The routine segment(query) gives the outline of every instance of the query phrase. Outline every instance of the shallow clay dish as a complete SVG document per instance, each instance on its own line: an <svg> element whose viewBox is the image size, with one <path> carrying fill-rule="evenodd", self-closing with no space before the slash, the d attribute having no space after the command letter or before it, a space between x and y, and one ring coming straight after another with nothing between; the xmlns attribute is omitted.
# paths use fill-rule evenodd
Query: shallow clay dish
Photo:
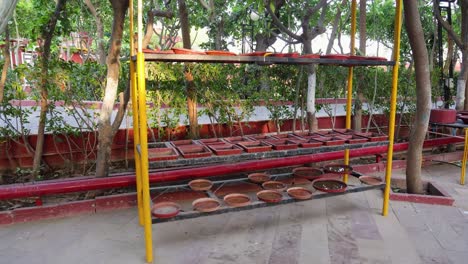
<svg viewBox="0 0 468 264"><path fill-rule="evenodd" d="M270 176L266 173L252 173L248 175L248 179L253 182L256 183L262 183L266 182L270 180Z"/></svg>
<svg viewBox="0 0 468 264"><path fill-rule="evenodd" d="M368 57L355 55L350 55L349 58L349 59L356 60L364 60Z"/></svg>
<svg viewBox="0 0 468 264"><path fill-rule="evenodd" d="M202 179L196 179L198 180L193 180L188 183L190 184L188 184L191 189L195 191L205 191L211 189L211 188L213 184L210 180Z"/></svg>
<svg viewBox="0 0 468 264"><path fill-rule="evenodd" d="M208 50L210 51L206 51L204 52L208 55L221 56L237 56L237 54L232 52L227 51L215 50Z"/></svg>
<svg viewBox="0 0 468 264"><path fill-rule="evenodd" d="M312 196L312 191L302 187L294 187L287 189L287 194L293 198L300 200L306 200L311 198Z"/></svg>
<svg viewBox="0 0 468 264"><path fill-rule="evenodd" d="M251 202L250 197L244 194L236 193L232 193L234 194L229 194L224 197L224 202L228 205L232 207L241 207L249 205Z"/></svg>
<svg viewBox="0 0 468 264"><path fill-rule="evenodd" d="M262 187L266 190L271 190L282 191L286 190L287 186L286 184L278 181L267 181L262 184Z"/></svg>
<svg viewBox="0 0 468 264"><path fill-rule="evenodd" d="M199 198L192 202L192 207L193 205L194 210L201 212L212 212L218 210L220 206L220 202L212 198Z"/></svg>
<svg viewBox="0 0 468 264"><path fill-rule="evenodd" d="M312 183L314 188L320 191L330 193L336 193L343 192L346 190L347 184L343 182L338 180L328 179L319 179L317 180L316 180Z"/></svg>
<svg viewBox="0 0 468 264"><path fill-rule="evenodd" d="M277 191L273 190L262 190L257 193L257 197L258 199L268 203L277 203L281 201L282 199L282 194Z"/></svg>
<svg viewBox="0 0 468 264"><path fill-rule="evenodd" d="M156 50L146 49L141 50L145 53L160 54L174 54L174 51L172 50Z"/></svg>
<svg viewBox="0 0 468 264"><path fill-rule="evenodd" d="M319 57L326 59L345 60L350 58L349 57L348 55L336 54L328 54L326 55L322 55Z"/></svg>
<svg viewBox="0 0 468 264"><path fill-rule="evenodd" d="M322 57L318 54L308 54L300 56L300 58L304 58L315 59Z"/></svg>
<svg viewBox="0 0 468 264"><path fill-rule="evenodd" d="M378 177L372 176L360 176L359 179L362 183L369 185L378 185L382 184L382 180Z"/></svg>
<svg viewBox="0 0 468 264"><path fill-rule="evenodd" d="M271 52L259 51L257 52L253 52L249 53L241 54L241 56L261 56L265 57L268 56L272 54Z"/></svg>
<svg viewBox="0 0 468 264"><path fill-rule="evenodd" d="M330 165L327 165L323 167L325 172L329 173L342 174L348 174L352 172L353 170L353 168L351 166L342 164L334 164Z"/></svg>
<svg viewBox="0 0 468 264"><path fill-rule="evenodd" d="M306 178L304 179L314 180L322 176L323 174L323 172L319 169L308 167L298 167L293 170L293 174L295 177Z"/></svg>
<svg viewBox="0 0 468 264"><path fill-rule="evenodd" d="M387 58L383 57L371 56L366 57L367 60L372 60L383 61L387 61Z"/></svg>
<svg viewBox="0 0 468 264"><path fill-rule="evenodd" d="M161 218L170 218L175 216L179 213L181 208L179 204L172 202L159 202L161 203L156 203L152 206L151 211L151 212L154 217Z"/></svg>
<svg viewBox="0 0 468 264"><path fill-rule="evenodd" d="M192 49L178 48L172 48L172 50L173 50L175 54L184 54L201 55L206 55L206 53L201 51L191 50Z"/></svg>
<svg viewBox="0 0 468 264"><path fill-rule="evenodd" d="M295 52L291 52L293 53L275 53L270 56L275 57L286 57L295 58L299 57L299 53Z"/></svg>

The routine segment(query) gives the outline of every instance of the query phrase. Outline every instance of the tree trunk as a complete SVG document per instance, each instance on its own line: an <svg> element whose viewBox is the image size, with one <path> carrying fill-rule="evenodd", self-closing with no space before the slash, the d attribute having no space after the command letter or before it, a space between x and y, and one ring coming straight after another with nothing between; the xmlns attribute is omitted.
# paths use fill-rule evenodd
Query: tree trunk
<svg viewBox="0 0 468 264"><path fill-rule="evenodd" d="M4 89L6 81L8 70L10 66L11 61L10 60L10 48L9 50L10 42L8 26L5 31L5 45L3 49L4 64L3 66L2 73L0 81L0 105L2 104L4 95Z"/></svg>
<svg viewBox="0 0 468 264"><path fill-rule="evenodd" d="M429 118L431 106L431 87L429 65L428 55L424 39L424 35L418 10L418 1L404 1L405 24L411 47L415 66L416 84L416 114L412 131L410 138L407 156L406 180L408 193L423 193L423 189L421 177L422 155L422 150L423 144L428 127Z"/></svg>
<svg viewBox="0 0 468 264"><path fill-rule="evenodd" d="M365 85L364 77L362 74L358 79L356 87L357 97L354 104L354 110L353 127L356 132L361 132L362 128L362 107L364 100L364 95L362 91ZM367 38L366 29L366 0L360 0L359 7L359 47L360 55L365 56L366 54L366 36Z"/></svg>
<svg viewBox="0 0 468 264"><path fill-rule="evenodd" d="M102 20L95 7L92 3L91 0L86 0L84 1L93 16L95 20L98 39L97 42L97 48L98 60L99 64L104 65L106 64L106 56L104 42L104 30Z"/></svg>
<svg viewBox="0 0 468 264"><path fill-rule="evenodd" d="M154 15L154 14L151 9L150 11L147 12L147 16L146 31L145 35L143 39L143 45L142 43L143 48L148 48L149 43L150 45L151 38L153 34Z"/></svg>
<svg viewBox="0 0 468 264"><path fill-rule="evenodd" d="M457 85L456 110L468 110L468 102L464 99L467 97L468 89L467 90L468 82L467 83L468 75L468 0L459 0L458 3L460 7L461 13L461 37L457 45L462 52L462 67L458 78Z"/></svg>
<svg viewBox="0 0 468 264"><path fill-rule="evenodd" d="M187 103L189 119L189 123L190 129L189 134L190 138L195 139L199 137L198 117L197 108L197 103L196 88L193 81L193 76L190 70L190 67L187 63L184 68L184 72L187 98ZM187 49L191 49L190 26L188 16L188 11L186 5L185 0L178 0L179 8L179 15L181 26L183 45L183 47Z"/></svg>
<svg viewBox="0 0 468 264"><path fill-rule="evenodd" d="M120 62L119 62L122 40L125 15L128 8L128 1L111 0L111 4L113 9L113 22L112 33L110 41L110 45L106 62L107 66L107 80L104 93L104 97L100 112L99 121L98 150L96 162L96 177L104 177L108 175L111 155L111 147L114 135L111 123L111 116L116 98L119 79L119 72Z"/></svg>
<svg viewBox="0 0 468 264"><path fill-rule="evenodd" d="M306 105L306 109L307 123L309 127L309 132L313 132L318 130L318 122L316 116L315 98L316 90L316 66L311 64L307 66L308 81L307 86ZM304 51L307 55L312 53L311 39L304 41Z"/></svg>
<svg viewBox="0 0 468 264"><path fill-rule="evenodd" d="M466 43L465 41L465 50L463 50L462 55L463 60L462 63L462 68L461 68L457 82L457 95L460 89L460 93L464 94L466 98L463 98L464 106L463 110L468 110L468 100L466 100L468 91L467 87L468 85L467 78L468 80L468 39Z"/></svg>
<svg viewBox="0 0 468 264"><path fill-rule="evenodd" d="M56 25L61 12L65 8L66 0L58 0L56 6L55 10L47 24L43 29L42 33L44 40L43 52L42 54L41 65L40 96L41 94L40 106L41 106L40 110L38 130L37 139L33 161L32 175L32 179L35 180L40 173L40 169L42 158L44 142L44 137L46 121L46 116L48 109L48 92L47 88L49 81L49 75L48 71L50 54L51 50L51 45L53 34L55 30Z"/></svg>
<svg viewBox="0 0 468 264"><path fill-rule="evenodd" d="M11 17L14 12L18 0L10 0L8 1L2 1L2 3L0 7L0 17L2 18L0 21L0 34L8 27L8 23Z"/></svg>
<svg viewBox="0 0 468 264"><path fill-rule="evenodd" d="M468 93L468 89L467 88L468 84L467 79L468 81L468 0L462 0L458 1L460 6L461 12L461 38L463 45L462 47L459 47L462 52L462 68L460 72L459 77L457 84L457 91L463 87L465 93ZM464 99L464 110L468 110L468 102Z"/></svg>
<svg viewBox="0 0 468 264"><path fill-rule="evenodd" d="M306 111L307 113L307 120L310 132L313 132L318 130L318 124L316 116L315 98L316 88L316 73L315 66L313 65L309 65L308 67L307 65L308 73L307 95Z"/></svg>

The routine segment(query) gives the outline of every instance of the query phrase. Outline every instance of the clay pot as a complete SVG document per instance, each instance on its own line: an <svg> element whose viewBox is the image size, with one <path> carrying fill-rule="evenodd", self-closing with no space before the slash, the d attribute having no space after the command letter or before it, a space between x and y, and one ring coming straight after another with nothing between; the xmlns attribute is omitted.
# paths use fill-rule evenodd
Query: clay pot
<svg viewBox="0 0 468 264"><path fill-rule="evenodd" d="M220 207L220 202L214 199L210 198L200 198L193 201L192 205L194 209L195 210L201 212L212 212L218 210Z"/></svg>
<svg viewBox="0 0 468 264"><path fill-rule="evenodd" d="M282 199L282 194L277 191L273 190L262 190L264 191L259 191L257 194L258 199L268 203L277 203L281 201Z"/></svg>
<svg viewBox="0 0 468 264"><path fill-rule="evenodd" d="M346 190L347 184L343 182L338 180L326 179L319 179L313 182L313 187L317 190L324 192L331 193L336 193L343 192Z"/></svg>
<svg viewBox="0 0 468 264"><path fill-rule="evenodd" d="M267 181L262 184L262 187L267 190L271 190L282 191L286 190L287 186L286 184L278 181Z"/></svg>
<svg viewBox="0 0 468 264"><path fill-rule="evenodd" d="M188 184L191 189L195 191L205 191L211 189L211 188L213 184L210 180L202 179L196 179L198 180L193 180L188 183L190 184Z"/></svg>
<svg viewBox="0 0 468 264"><path fill-rule="evenodd" d="M287 194L293 198L300 200L306 200L311 198L312 196L312 191L302 187L294 187L287 189Z"/></svg>
<svg viewBox="0 0 468 264"><path fill-rule="evenodd" d="M256 183L263 183L270 180L270 176L266 173L252 173L248 175L248 179L253 182Z"/></svg>
<svg viewBox="0 0 468 264"><path fill-rule="evenodd" d="M457 114L456 110L450 109L431 109L430 118L429 122L443 124L448 124L455 123Z"/></svg>
<svg viewBox="0 0 468 264"><path fill-rule="evenodd" d="M308 167L299 167L294 169L293 170L293 175L296 177L304 178L306 179L313 180L319 178L323 173L320 169Z"/></svg>
<svg viewBox="0 0 468 264"><path fill-rule="evenodd" d="M232 207L241 207L249 205L251 202L250 197L244 194L236 193L232 193L234 194L229 194L224 197L223 199L226 204Z"/></svg>
<svg viewBox="0 0 468 264"><path fill-rule="evenodd" d="M151 212L154 217L161 218L170 218L176 216L180 211L181 207L179 204L172 202L161 202L153 205L151 209Z"/></svg>
<svg viewBox="0 0 468 264"><path fill-rule="evenodd" d="M369 185L379 185L383 183L381 179L379 177L371 176L360 176L359 179L362 183Z"/></svg>

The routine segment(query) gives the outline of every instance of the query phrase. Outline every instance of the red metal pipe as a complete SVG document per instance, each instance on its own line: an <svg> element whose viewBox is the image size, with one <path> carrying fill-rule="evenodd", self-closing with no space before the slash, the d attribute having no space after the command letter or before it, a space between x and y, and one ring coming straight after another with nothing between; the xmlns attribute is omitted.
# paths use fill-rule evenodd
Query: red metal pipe
<svg viewBox="0 0 468 264"><path fill-rule="evenodd" d="M150 173L150 183L156 183L188 179L244 172L297 165L313 162L341 159L343 158L343 151L329 152L298 156L264 160L249 161L232 164L215 165L197 168L189 168L169 171L165 171ZM0 200L48 195L62 193L66 193L133 186L135 185L135 176L134 174L100 178L71 179L63 180L45 181L41 182L0 186ZM356 157L379 154L387 151L388 146L377 146L350 150L350 157ZM440 138L425 141L424 146L426 148L453 143L463 142L463 140L456 138ZM405 151L408 147L408 143L400 143L394 145L394 151Z"/></svg>

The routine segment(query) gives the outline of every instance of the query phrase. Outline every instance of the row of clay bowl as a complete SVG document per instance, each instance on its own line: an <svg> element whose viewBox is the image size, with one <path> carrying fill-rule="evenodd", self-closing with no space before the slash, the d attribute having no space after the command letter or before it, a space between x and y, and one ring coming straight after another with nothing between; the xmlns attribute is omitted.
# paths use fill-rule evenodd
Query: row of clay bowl
<svg viewBox="0 0 468 264"><path fill-rule="evenodd" d="M272 181L270 177L267 173L253 173L248 175L248 179L252 182L257 184L261 184L264 190L258 192L256 195L259 200L269 203L279 203L283 198L282 192L286 191L290 197L299 200L306 200L312 198L312 191L303 187L290 187L289 189L285 183L278 181ZM308 167L298 167L293 170L293 176L298 177L305 178L312 181L314 189L324 192L333 193L344 192L347 186L344 182L325 176L322 170ZM153 216L160 218L168 218L176 216L180 211L180 205L172 202L162 202L153 205L152 210ZM213 212L217 210L221 207L221 203L217 200L212 198L200 198L193 201L192 205L194 210L201 212ZM250 205L252 201L248 195L237 193L232 193L227 195L223 199L225 204L231 207L241 207ZM352 167L345 165L334 164L328 165L323 168L325 172L334 174L338 177L344 174L348 174L352 172ZM210 180L202 179L192 180L188 185L193 191L206 191L211 189L213 184ZM364 181L364 183L371 184Z"/></svg>
<svg viewBox="0 0 468 264"><path fill-rule="evenodd" d="M270 203L277 203L281 201L283 197L282 192L288 187L284 183L276 181L269 181L270 177L266 174L262 173L254 173L251 180L256 183L262 183L262 187L266 190L259 191L257 194L257 198L262 201ZM176 216L181 211L181 207L179 204L172 202L161 202L153 205L151 212L155 218L170 218ZM195 211L207 213L216 211L221 207L221 203L217 199L209 198L200 198L192 201L192 206ZM250 196L240 193L232 193L224 196L223 200L226 205L232 207L241 207L250 205L252 202ZM306 188L300 187L292 187L287 189L287 193L293 198L300 200L309 199L312 197L312 192ZM205 191L210 190L213 184L211 181L204 179L198 179L189 182L189 186L192 190L199 191Z"/></svg>

